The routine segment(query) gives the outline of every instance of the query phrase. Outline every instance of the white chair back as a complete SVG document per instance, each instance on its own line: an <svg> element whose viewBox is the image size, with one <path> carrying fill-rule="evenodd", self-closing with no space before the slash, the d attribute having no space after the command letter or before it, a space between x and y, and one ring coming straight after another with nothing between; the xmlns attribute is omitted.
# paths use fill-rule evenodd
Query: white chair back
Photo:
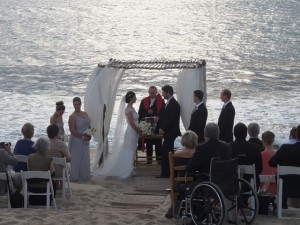
<svg viewBox="0 0 300 225"><path fill-rule="evenodd" d="M283 179L279 176L286 175L300 175L300 167L284 166L277 165L277 189L278 207L278 219L300 219L300 217L291 217L283 216L283 211L288 211L295 210L299 211L299 208L286 209L282 209L282 205L283 199L282 197L283 193Z"/></svg>
<svg viewBox="0 0 300 225"><path fill-rule="evenodd" d="M31 195L42 195L46 196L47 202L46 206L48 210L50 207L50 197L52 194L52 199L55 210L57 208L55 199L54 195L54 191L52 181L51 174L49 170L47 171L21 171L22 178L23 182L24 204L24 208L26 208L29 206L28 202L30 194ZM37 193L28 191L28 184L27 180L33 178L44 179L48 180L47 183L47 188L45 193Z"/></svg>
<svg viewBox="0 0 300 225"><path fill-rule="evenodd" d="M276 183L275 176L276 175L271 175L271 174L269 175L259 175L261 186L260 188L259 186L259 191L257 192L263 191L267 191L267 190L269 186L269 184L274 183Z"/></svg>
<svg viewBox="0 0 300 225"><path fill-rule="evenodd" d="M239 165L238 168L238 174L239 178L243 178L243 175L250 175L253 177L250 179L250 183L254 190L257 190L256 177L256 175L255 164L251 164L253 165Z"/></svg>
<svg viewBox="0 0 300 225"><path fill-rule="evenodd" d="M59 166L59 169L62 169L62 172L60 177L55 176L53 179L55 181L60 181L61 183L61 190L57 190L57 193L61 192L62 194L62 199L65 200L66 196L66 183L67 185L67 186L69 197L71 196L71 192L69 178L68 165L65 157L61 158L62 157L52 157L53 159L53 164Z"/></svg>

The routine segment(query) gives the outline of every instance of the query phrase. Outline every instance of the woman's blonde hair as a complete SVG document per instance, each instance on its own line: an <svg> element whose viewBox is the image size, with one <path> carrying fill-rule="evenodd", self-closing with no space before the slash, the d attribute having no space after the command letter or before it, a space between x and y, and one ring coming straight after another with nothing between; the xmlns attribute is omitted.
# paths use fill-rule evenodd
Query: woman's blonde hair
<svg viewBox="0 0 300 225"><path fill-rule="evenodd" d="M189 148L195 148L198 144L198 135L194 132L190 130L189 130L185 132L182 136L181 142L182 146Z"/></svg>
<svg viewBox="0 0 300 225"><path fill-rule="evenodd" d="M33 137L34 131L34 126L30 123L25 123L22 127L21 131L24 137L24 138L28 139L31 139Z"/></svg>

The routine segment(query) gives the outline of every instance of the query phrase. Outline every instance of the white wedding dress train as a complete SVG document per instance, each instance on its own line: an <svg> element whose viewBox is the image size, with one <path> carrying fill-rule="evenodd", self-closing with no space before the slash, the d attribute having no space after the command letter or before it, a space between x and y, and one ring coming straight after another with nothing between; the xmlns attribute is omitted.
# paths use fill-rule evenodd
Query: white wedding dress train
<svg viewBox="0 0 300 225"><path fill-rule="evenodd" d="M127 178L132 175L134 167L134 159L138 141L138 135L136 131L129 125L126 116L127 126L124 137L120 137L116 136L113 138L123 138L120 144L120 149L116 150L112 149L112 153L109 154L107 159L105 159L103 164L93 175L102 177L106 177L116 179L123 179ZM126 115L130 111L132 112L135 124L137 124L139 115L134 109L130 108L126 108L125 113Z"/></svg>

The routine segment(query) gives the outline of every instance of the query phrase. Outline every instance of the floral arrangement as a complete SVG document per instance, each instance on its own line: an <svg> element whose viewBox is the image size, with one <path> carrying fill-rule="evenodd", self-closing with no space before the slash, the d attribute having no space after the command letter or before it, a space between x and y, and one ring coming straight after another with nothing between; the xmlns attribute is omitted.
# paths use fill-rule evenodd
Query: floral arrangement
<svg viewBox="0 0 300 225"><path fill-rule="evenodd" d="M90 136L94 135L95 134L97 130L94 128L89 128L85 130L84 134Z"/></svg>
<svg viewBox="0 0 300 225"><path fill-rule="evenodd" d="M151 135L152 133L152 128L151 123L149 123L145 121L141 121L138 125L138 127L141 131L143 135Z"/></svg>

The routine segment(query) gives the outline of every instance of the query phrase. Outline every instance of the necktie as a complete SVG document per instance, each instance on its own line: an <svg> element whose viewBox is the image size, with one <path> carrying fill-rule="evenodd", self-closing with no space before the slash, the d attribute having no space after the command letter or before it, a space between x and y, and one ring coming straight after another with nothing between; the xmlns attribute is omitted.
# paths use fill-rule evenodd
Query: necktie
<svg viewBox="0 0 300 225"><path fill-rule="evenodd" d="M195 106L192 112L195 112L197 110L197 106Z"/></svg>

